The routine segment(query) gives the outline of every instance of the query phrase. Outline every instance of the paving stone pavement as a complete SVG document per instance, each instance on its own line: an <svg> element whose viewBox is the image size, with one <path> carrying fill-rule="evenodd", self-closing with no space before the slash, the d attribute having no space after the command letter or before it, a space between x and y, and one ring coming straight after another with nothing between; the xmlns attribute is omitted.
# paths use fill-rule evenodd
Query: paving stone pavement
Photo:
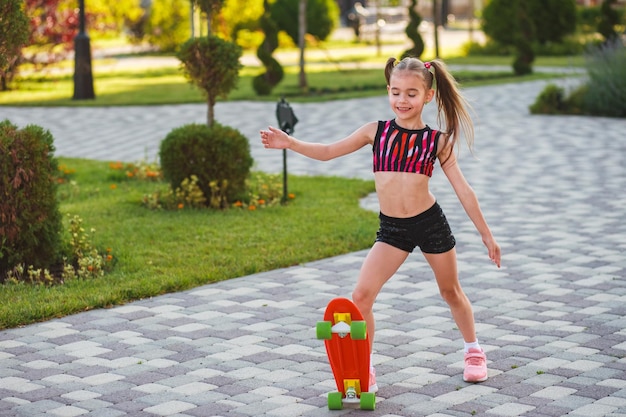
<svg viewBox="0 0 626 417"><path fill-rule="evenodd" d="M439 169L431 185L457 236L461 280L475 310L479 340L489 356L489 379L479 385L462 382L462 340L424 260L414 253L383 290L375 306L377 325L374 356L380 388L376 411L327 411L325 395L335 388L322 342L316 339L314 328L330 298L349 295L367 250L130 303L120 307L93 311L0 332L0 416L112 417L297 416L534 416L626 416L626 163L626 119L530 115L527 109L546 82L525 83L466 89L477 113L476 157L461 150L461 167L478 194L487 219L503 249L503 268L492 267L477 234ZM189 122L204 122L206 107L201 105L151 107L63 109L0 108L0 116L18 124L35 123L50 129L56 139L57 155L128 161L155 158L160 140L173 128ZM391 117L385 96L368 99L292 105L300 120L295 135L310 140L330 141L351 131L363 122ZM278 172L282 167L282 153L262 149L256 132L274 121L274 103L235 102L217 104L217 120L240 129L249 138L257 169ZM371 178L369 149L328 163L310 161L289 153L289 172ZM361 202L375 217L376 201L370 196ZM426 119L435 124L434 108L429 107Z"/></svg>

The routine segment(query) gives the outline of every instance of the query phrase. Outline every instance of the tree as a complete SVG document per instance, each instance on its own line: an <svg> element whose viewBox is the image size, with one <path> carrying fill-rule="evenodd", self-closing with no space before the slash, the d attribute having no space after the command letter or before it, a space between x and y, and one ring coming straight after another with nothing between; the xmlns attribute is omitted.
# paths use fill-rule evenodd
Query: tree
<svg viewBox="0 0 626 417"><path fill-rule="evenodd" d="M254 32L258 30L259 21L267 9L264 6L264 0L227 0L220 11L218 23L214 29L214 33L228 40L236 42L240 31L245 30L250 32ZM252 43L254 41L247 41Z"/></svg>
<svg viewBox="0 0 626 417"><path fill-rule="evenodd" d="M192 38L183 44L177 54L187 78L201 88L207 99L207 126L193 125L182 126L179 133L171 132L174 136L163 141L160 153L164 174L175 188L179 182L195 174L200 180L199 186L210 205L224 208L229 199L245 191L245 179L253 162L249 152L248 139L235 129L223 126L215 120L214 108L218 97L227 95L236 85L241 67L240 58L243 50L236 43L227 41L213 34L210 24L224 2L223 0L196 0L209 23L209 33L206 37ZM180 158L172 160L171 152L166 151L164 147L167 141L179 149ZM175 178L174 172L182 173L182 177Z"/></svg>
<svg viewBox="0 0 626 417"><path fill-rule="evenodd" d="M217 15L223 6L226 0L193 0L195 6L198 6L201 12L205 14L207 22L207 34L209 35L213 33L213 29L212 26L213 20Z"/></svg>
<svg viewBox="0 0 626 417"><path fill-rule="evenodd" d="M577 13L575 0L533 0L528 2L528 12L533 25L534 30L535 40L542 45L551 42L559 43L563 41L564 37L575 32L577 20Z"/></svg>
<svg viewBox="0 0 626 417"><path fill-rule="evenodd" d="M483 10L483 20L482 24L484 33L495 41L506 46L513 46L516 51L513 67L516 74L521 75L532 72L532 65L535 53L533 47L533 43L561 42L566 35L573 33L576 28L576 9L575 0L491 0Z"/></svg>
<svg viewBox="0 0 626 417"><path fill-rule="evenodd" d="M96 25L92 25L92 30L96 30L102 32L113 35L129 34L131 39L135 37L136 33L132 33L138 24L143 24L147 18L146 8L142 8L142 0L117 0L113 2L109 0L88 0L87 3L88 12L92 15L97 17ZM187 0L187 8L190 2ZM139 33L144 33L142 29ZM72 0L75 4L76 0Z"/></svg>
<svg viewBox="0 0 626 417"><path fill-rule="evenodd" d="M306 9L306 23L307 33L321 40L327 39L337 25L338 7L334 0L307 0ZM299 10L300 2L292 0L276 0L270 9L272 18L276 23L279 29L286 32L296 45L299 39Z"/></svg>
<svg viewBox="0 0 626 417"><path fill-rule="evenodd" d="M34 51L31 55L23 57L25 61L37 65L44 65L54 63L66 58L68 54L73 48L73 41L78 31L79 19L75 1L63 0L25 0L26 12L30 20L30 38L28 42L28 46L35 46ZM87 20L92 20L94 15L86 14Z"/></svg>
<svg viewBox="0 0 626 417"><path fill-rule="evenodd" d="M513 63L513 69L516 75L524 75L532 73L532 64L535 58L535 54L533 48L532 43L534 35L534 27L529 10L531 3L525 2L528 0L518 0L519 2L516 11L516 16L520 30L514 38L513 45L516 49L515 59Z"/></svg>
<svg viewBox="0 0 626 417"><path fill-rule="evenodd" d="M305 68L305 54L307 26L306 17L307 0L299 0L298 17L298 46L300 51L299 58L299 64L300 68L299 75L299 87L304 91L308 90Z"/></svg>
<svg viewBox="0 0 626 417"><path fill-rule="evenodd" d="M610 43L618 38L618 34L614 27L620 23L620 15L614 8L616 0L604 0L600 8L600 21L598 24L598 31L604 38L606 43Z"/></svg>
<svg viewBox="0 0 626 417"><path fill-rule="evenodd" d="M190 28L189 13L190 15L190 4L188 0L153 0L150 7L149 15L146 26L146 39L153 45L157 46L161 51L168 52L174 51L185 41L189 38Z"/></svg>
<svg viewBox="0 0 626 417"><path fill-rule="evenodd" d="M0 5L0 91L4 91L8 89L8 83L13 75L21 54L21 49L28 39L28 32L29 24L28 19L23 9L21 0L5 0Z"/></svg>
<svg viewBox="0 0 626 417"><path fill-rule="evenodd" d="M271 7L271 14L272 18L276 23L279 29L284 30L299 47L300 51L300 62L299 85L302 90L306 91L307 87L304 56L305 40L306 33L310 34L319 39L323 40L328 37L336 25L338 13L338 7L334 0L277 0Z"/></svg>
<svg viewBox="0 0 626 417"><path fill-rule="evenodd" d="M517 75L522 75L532 72L532 63L534 60L534 53L532 47L532 41L534 37L534 27L528 13L528 3L535 0L491 0L487 6L483 9L483 30L486 35L503 45L513 46L516 50L513 68Z"/></svg>
<svg viewBox="0 0 626 417"><path fill-rule="evenodd" d="M206 95L208 107L207 123L210 127L215 122L214 107L218 97L225 96L236 86L239 71L242 66L239 60L242 54L241 48L237 45L213 35L205 37L191 39L184 43L178 52L177 57L181 60L183 69L188 79L199 87Z"/></svg>
<svg viewBox="0 0 626 417"><path fill-rule="evenodd" d="M407 50L403 53L402 58L410 56L419 58L424 51L425 46L422 38L419 32L419 26L422 20L421 16L417 11L417 0L411 0L408 10L409 16L409 22L405 30L407 36L413 43L413 47Z"/></svg>
<svg viewBox="0 0 626 417"><path fill-rule="evenodd" d="M272 56L272 52L278 47L278 29L275 23L271 18L269 11L269 4L268 0L264 0L265 11L259 21L260 26L265 36L264 40L257 50L257 56L266 68L265 72L257 76L253 79L253 87L258 95L266 95L270 94L272 89L281 81L284 75L284 70L278 61Z"/></svg>

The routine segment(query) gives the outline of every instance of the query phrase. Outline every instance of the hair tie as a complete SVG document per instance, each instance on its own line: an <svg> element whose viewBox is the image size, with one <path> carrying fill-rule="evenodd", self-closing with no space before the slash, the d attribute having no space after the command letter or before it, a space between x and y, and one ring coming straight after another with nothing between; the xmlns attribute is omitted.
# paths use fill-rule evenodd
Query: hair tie
<svg viewBox="0 0 626 417"><path fill-rule="evenodd" d="M424 66L426 69L430 69L431 67L431 62L426 62L425 61Z"/></svg>

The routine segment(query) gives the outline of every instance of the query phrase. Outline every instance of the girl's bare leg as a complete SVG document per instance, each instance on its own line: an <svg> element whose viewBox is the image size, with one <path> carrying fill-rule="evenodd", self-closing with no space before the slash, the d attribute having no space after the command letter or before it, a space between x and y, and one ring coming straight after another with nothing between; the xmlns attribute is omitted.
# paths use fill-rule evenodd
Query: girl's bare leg
<svg viewBox="0 0 626 417"><path fill-rule="evenodd" d="M476 342L476 337L474 317L470 301L462 290L458 276L455 248L442 254L424 254L434 273L442 297L450 307L453 318L465 342Z"/></svg>
<svg viewBox="0 0 626 417"><path fill-rule="evenodd" d="M382 242L376 242L371 249L366 258L361 268L357 282L352 296L353 300L363 315L367 325L371 353L374 337L375 327L375 323L373 311L373 305L378 294L386 282L392 277L408 256L408 252L404 251Z"/></svg>

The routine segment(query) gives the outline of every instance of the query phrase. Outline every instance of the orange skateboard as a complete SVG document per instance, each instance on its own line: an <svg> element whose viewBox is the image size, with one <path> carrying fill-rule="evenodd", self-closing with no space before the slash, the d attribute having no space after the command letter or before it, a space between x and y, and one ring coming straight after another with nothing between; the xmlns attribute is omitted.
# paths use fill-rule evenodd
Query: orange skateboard
<svg viewBox="0 0 626 417"><path fill-rule="evenodd" d="M316 332L318 339L324 339L328 358L334 376L338 391L328 393L328 408L332 410L341 410L344 404L358 404L363 410L375 410L375 393L369 393L369 380L370 358L369 338L367 333L366 324L361 313L351 300L344 298L335 298L329 302L325 311L324 320L317 323Z"/></svg>

